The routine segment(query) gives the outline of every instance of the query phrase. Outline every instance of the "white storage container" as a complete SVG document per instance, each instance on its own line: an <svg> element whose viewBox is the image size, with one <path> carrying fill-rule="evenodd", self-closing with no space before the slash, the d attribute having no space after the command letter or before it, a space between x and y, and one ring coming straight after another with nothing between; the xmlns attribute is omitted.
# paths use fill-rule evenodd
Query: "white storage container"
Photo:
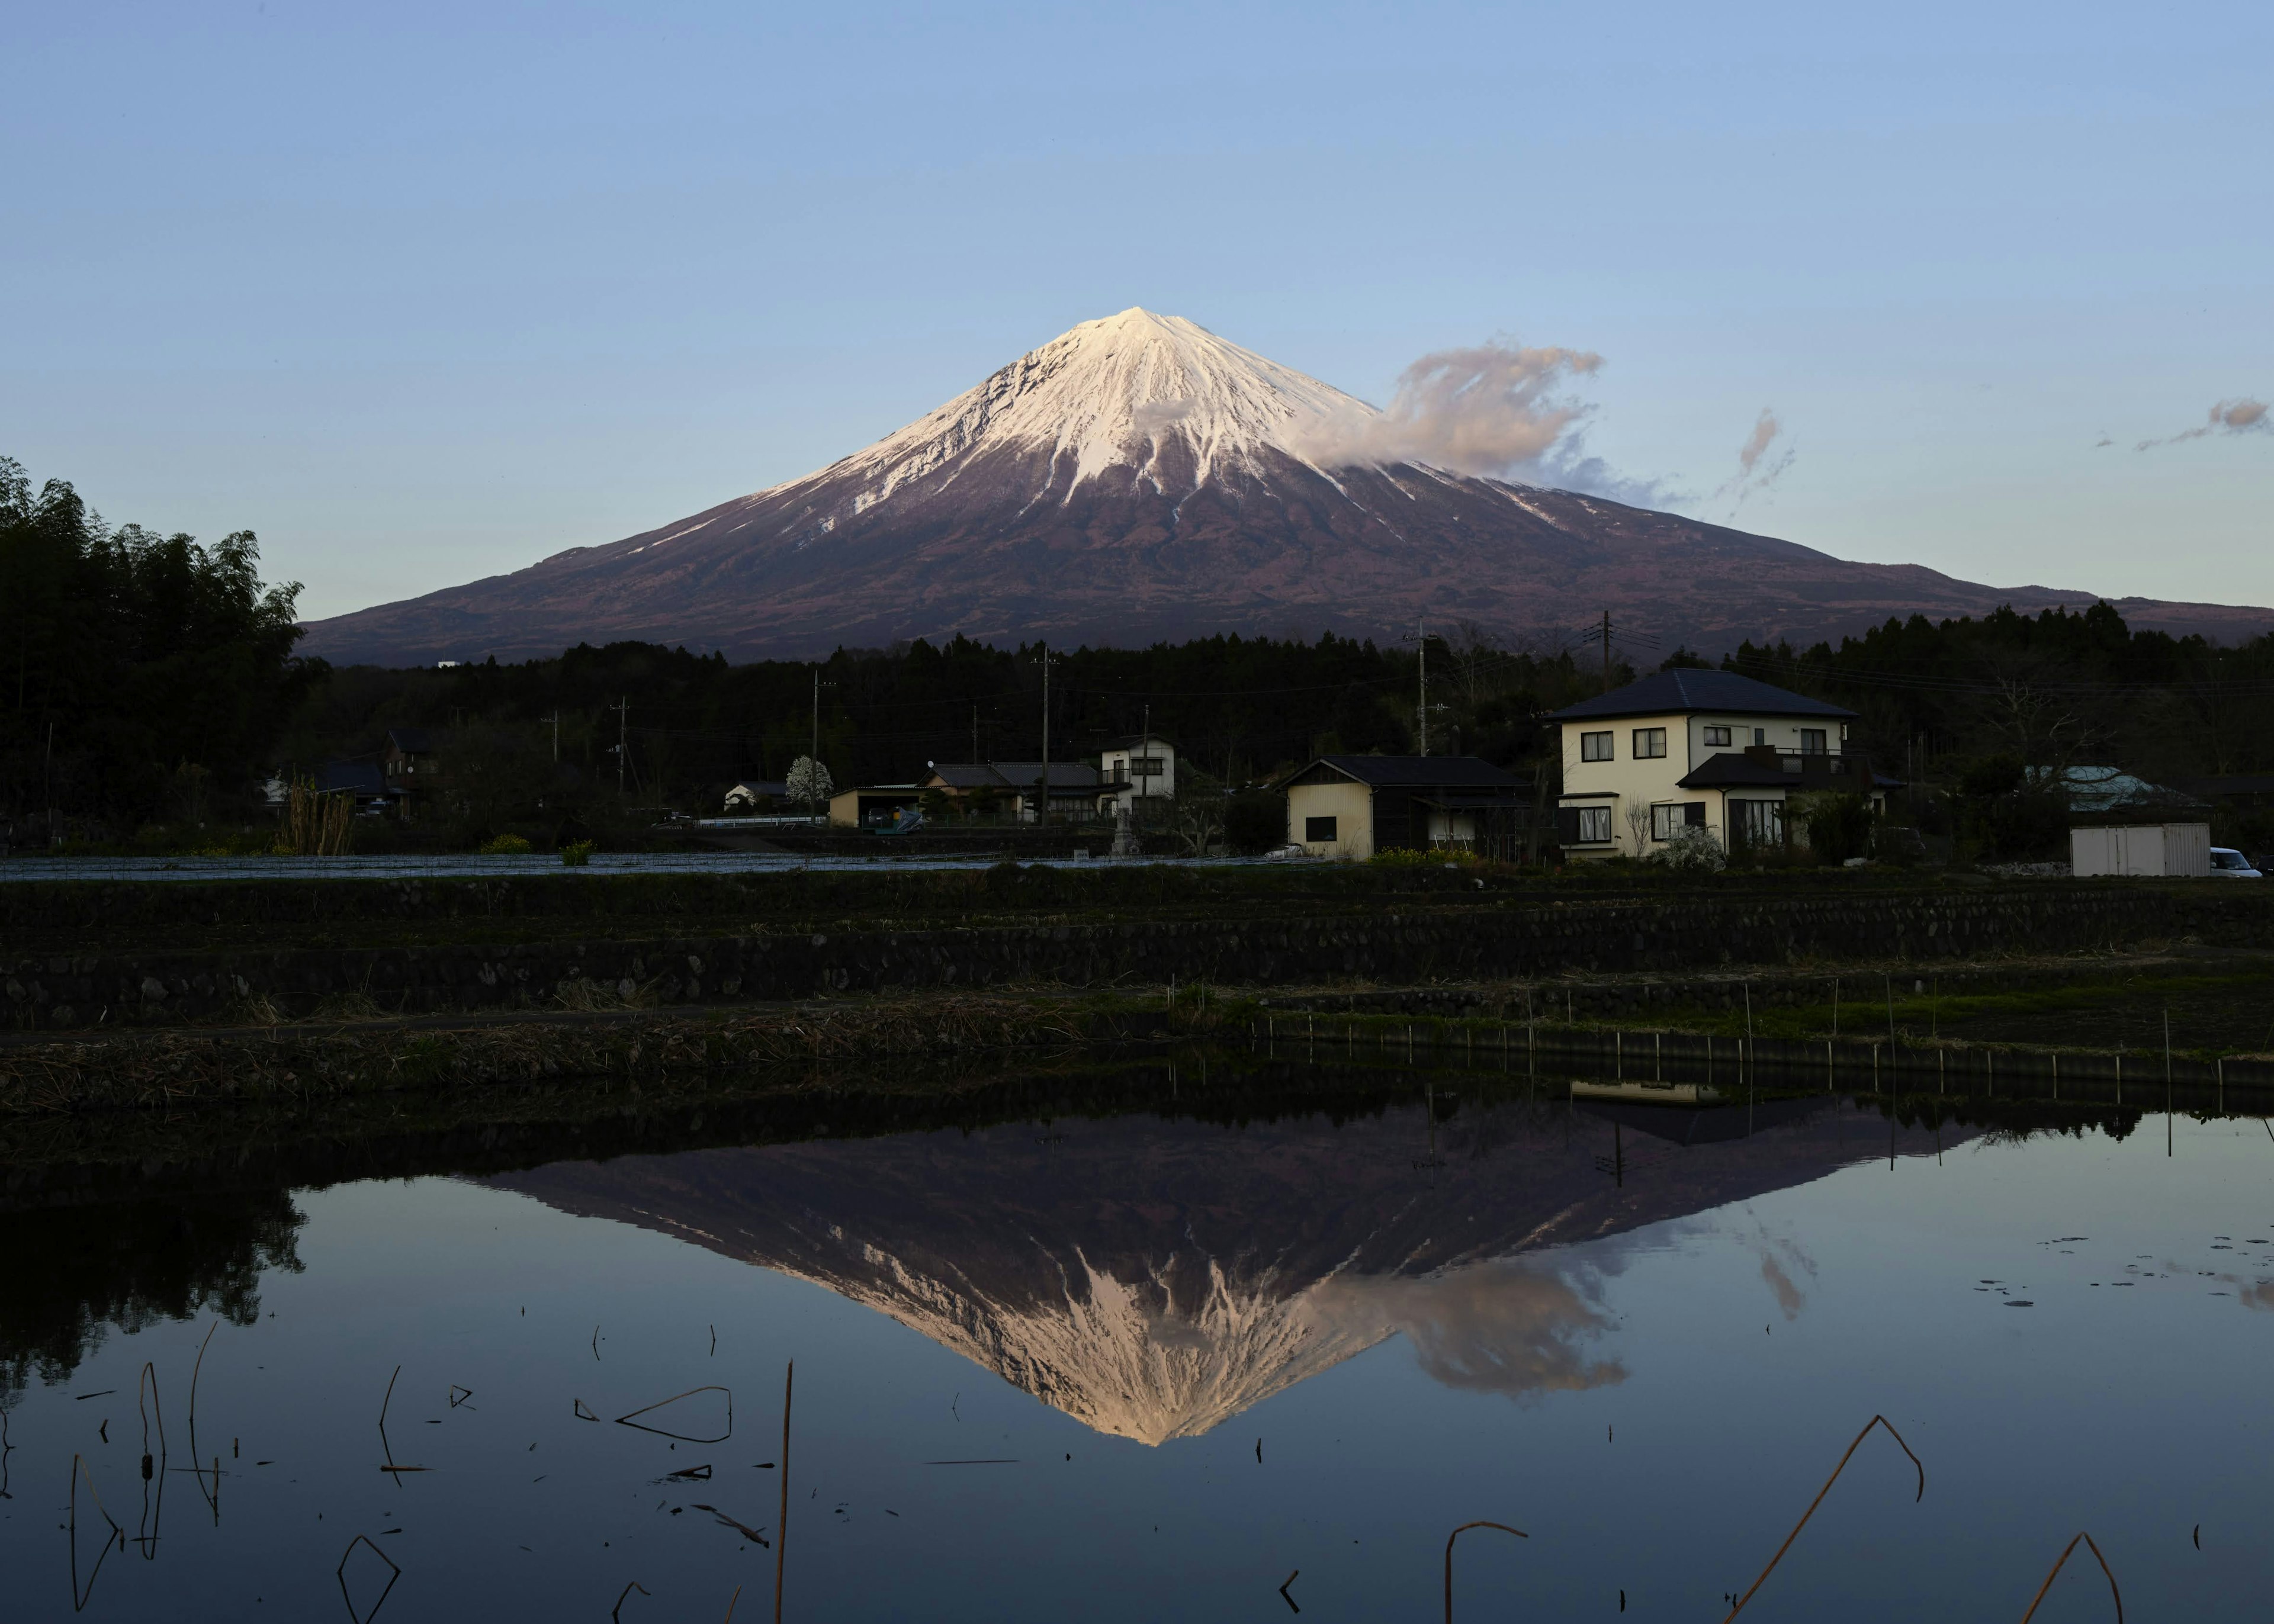
<svg viewBox="0 0 2274 1624"><path fill-rule="evenodd" d="M2210 829L2205 823L2144 825L2080 827L2072 829L2072 872L2078 876L2114 876L2165 877L2209 876Z"/></svg>

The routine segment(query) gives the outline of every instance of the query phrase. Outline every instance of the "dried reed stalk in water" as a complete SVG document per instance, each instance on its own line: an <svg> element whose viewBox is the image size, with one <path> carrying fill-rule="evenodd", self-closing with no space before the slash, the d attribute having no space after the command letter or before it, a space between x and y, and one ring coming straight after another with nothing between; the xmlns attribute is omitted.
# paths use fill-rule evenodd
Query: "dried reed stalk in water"
<svg viewBox="0 0 2274 1624"><path fill-rule="evenodd" d="M366 1624L376 1616L401 1575L402 1570L375 1543L364 1535L358 1534L351 1539L335 1569L335 1575L350 1617L359 1624ZM390 1568L390 1578L367 1613L358 1614L351 1598L348 1595L344 1580L344 1565L358 1544L364 1545Z"/></svg>
<svg viewBox="0 0 2274 1624"><path fill-rule="evenodd" d="M198 1384L206 1350L218 1327L217 1319L209 1327L194 1363L188 1407L187 1424L193 1475L202 1496L207 1498L217 1526L219 1473L216 1456L214 1471L215 1478L212 1493L207 1494L202 1475L197 1464L199 1458L195 1431L196 1405Z"/></svg>
<svg viewBox="0 0 2274 1624"><path fill-rule="evenodd" d="M730 1388L716 1384L709 1384L667 1398L615 1418L616 1423L681 1440L711 1443L726 1441L732 1435L732 1397ZM727 1395L727 1432L715 1438L701 1438L642 1425L636 1418L704 1391L719 1391Z"/></svg>
<svg viewBox="0 0 2274 1624"><path fill-rule="evenodd" d="M781 1624L783 1613L783 1580L787 1545L787 1521L789 1485L789 1455L791 1406L794 1389L794 1360L788 1363L786 1372L779 1507L777 1528L775 1593L775 1624Z"/></svg>
<svg viewBox="0 0 2274 1624"><path fill-rule="evenodd" d="M1743 1610L1787 1553L1838 1478L1860 1444L1874 1427L1884 1427L1913 1463L1919 1475L1915 1503L1923 1499L1924 1478L1923 1464L1885 1417L1876 1414L1853 1440L1821 1490L1766 1566L1725 1618L1725 1624Z"/></svg>
<svg viewBox="0 0 2274 1624"><path fill-rule="evenodd" d="M2022 1624L2029 1624L2062 1568L2080 1540L2087 1545L2098 1562L2110 1584L2119 1624L2122 1624L2123 1611L2120 1590L2104 1555L2088 1532L2081 1531L2068 1544L2052 1567L2023 1616Z"/></svg>
<svg viewBox="0 0 2274 1624"><path fill-rule="evenodd" d="M1524 1538L1530 1537L1523 1531L1508 1525L1487 1520L1477 1520L1457 1526L1449 1536L1444 1556L1443 1578L1444 1618L1449 1624L1452 1617L1452 1559L1454 1545L1459 1534L1470 1529L1482 1527L1496 1529Z"/></svg>

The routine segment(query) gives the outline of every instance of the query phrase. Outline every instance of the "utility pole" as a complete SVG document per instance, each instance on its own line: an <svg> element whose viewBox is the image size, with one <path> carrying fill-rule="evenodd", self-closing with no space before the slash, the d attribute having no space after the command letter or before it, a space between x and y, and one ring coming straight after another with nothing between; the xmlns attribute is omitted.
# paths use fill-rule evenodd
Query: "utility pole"
<svg viewBox="0 0 2274 1624"><path fill-rule="evenodd" d="M1602 613L1600 634L1602 650L1602 680L1604 691L1608 692L1611 688L1611 658L1612 632L1611 619L1607 609Z"/></svg>
<svg viewBox="0 0 2274 1624"><path fill-rule="evenodd" d="M1417 616L1417 632L1407 640L1417 644L1419 662L1419 689L1417 713L1420 756L1426 758L1429 754L1428 733L1428 718L1429 706L1427 692L1427 649L1426 621Z"/></svg>
<svg viewBox="0 0 2274 1624"><path fill-rule="evenodd" d="M979 722L979 708L975 703L972 710L972 744L971 761L975 765L980 761L978 740Z"/></svg>
<svg viewBox="0 0 2274 1624"><path fill-rule="evenodd" d="M1043 688L1042 731L1042 770L1041 797L1037 816L1038 825L1046 824L1049 819L1050 768L1050 657L1046 643L1042 644Z"/></svg>
<svg viewBox="0 0 2274 1624"><path fill-rule="evenodd" d="M1149 725L1149 702L1143 706L1143 721L1139 760L1148 764L1145 777L1148 779L1154 776L1150 770ZM1139 785L1134 782L1138 775L1133 773L1133 807L1135 799L1144 794L1150 785Z"/></svg>
<svg viewBox="0 0 2274 1624"><path fill-rule="evenodd" d="M1417 616L1417 647L1419 660L1419 750L1423 758L1428 756L1428 704L1427 694L1427 651L1426 622Z"/></svg>
<svg viewBox="0 0 2274 1624"><path fill-rule="evenodd" d="M818 691L821 684L818 665L812 667L811 727L807 799L809 821L816 816L816 802L820 766L818 756Z"/></svg>
<svg viewBox="0 0 2274 1624"><path fill-rule="evenodd" d="M628 750L628 695L620 695L620 702L616 708L619 711L619 743L616 748L618 758L620 802L624 792Z"/></svg>
<svg viewBox="0 0 2274 1624"><path fill-rule="evenodd" d="M557 766L560 759L560 715L557 709L551 718L553 747L553 760Z"/></svg>

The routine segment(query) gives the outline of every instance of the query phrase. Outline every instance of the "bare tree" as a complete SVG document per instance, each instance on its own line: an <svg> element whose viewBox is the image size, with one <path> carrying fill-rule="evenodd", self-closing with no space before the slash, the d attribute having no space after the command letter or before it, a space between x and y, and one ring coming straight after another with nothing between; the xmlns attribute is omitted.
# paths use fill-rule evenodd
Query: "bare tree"
<svg viewBox="0 0 2274 1624"><path fill-rule="evenodd" d="M1223 785L1180 763L1175 796L1167 803L1165 823L1169 832L1175 838L1187 856L1204 857L1224 838L1226 801Z"/></svg>

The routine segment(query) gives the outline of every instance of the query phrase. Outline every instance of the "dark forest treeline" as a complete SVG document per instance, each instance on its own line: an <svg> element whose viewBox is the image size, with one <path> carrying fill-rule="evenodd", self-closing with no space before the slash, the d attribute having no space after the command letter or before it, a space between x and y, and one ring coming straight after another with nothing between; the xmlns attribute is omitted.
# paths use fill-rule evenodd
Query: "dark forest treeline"
<svg viewBox="0 0 2274 1624"><path fill-rule="evenodd" d="M1858 733L1882 767L1900 773L1908 752L1919 769L1995 758L2056 768L2088 763L2117 765L2157 781L2274 771L2274 637L2261 636L2234 649L2128 627L2117 611L2104 602L2076 614L2049 609L2032 618L2005 607L1985 617L1931 623L1921 616L1888 622L1834 647L1742 646L1724 667L1848 706L1864 718Z"/></svg>
<svg viewBox="0 0 2274 1624"><path fill-rule="evenodd" d="M1931 623L1919 615L1803 650L1743 643L1724 667L1849 707L1863 718L1852 734L1879 767L1919 786L1898 801L1899 810L1931 834L1951 838L1958 850L2007 859L2065 858L2072 808L2059 781L2068 768L2115 767L2181 794L2210 792L2205 779L2274 772L2274 636L2263 635L2233 649L2130 627L2105 602L2076 614L2050 609L2032 617L2005 607L1985 617ZM2215 799L2210 813L2214 841L2260 852L2274 847L2274 806Z"/></svg>
<svg viewBox="0 0 2274 1624"><path fill-rule="evenodd" d="M296 583L266 588L258 577L255 537L242 530L205 547L185 534L162 535L130 524L111 530L66 483L51 480L35 492L19 464L0 457L0 816L19 823L49 812L131 823L156 819L197 822L231 809L272 760L277 738L324 666L294 657Z"/></svg>
<svg viewBox="0 0 2274 1624"><path fill-rule="evenodd" d="M1417 652L1326 635L1314 643L1231 635L1146 649L1003 650L959 638L937 648L921 641L886 650L840 650L824 662L743 664L641 643L579 646L553 659L406 672L354 666L333 672L296 720L288 746L300 761L373 750L390 726L441 727L450 740L455 782L484 760L528 756L549 770L556 746L562 774L614 789L621 738L627 794L644 805L710 806L736 778L782 778L794 759L815 751L837 782L907 781L934 761L1035 760L1043 749L1044 662L1048 660L1050 751L1060 761L1092 756L1108 741L1151 729L1213 779L1240 784L1330 750L1402 752L1416 747L1419 676ZM1538 715L1600 688L1600 679L1566 653L1537 658L1457 637L1430 643L1433 750L1461 748L1512 763L1539 749Z"/></svg>

